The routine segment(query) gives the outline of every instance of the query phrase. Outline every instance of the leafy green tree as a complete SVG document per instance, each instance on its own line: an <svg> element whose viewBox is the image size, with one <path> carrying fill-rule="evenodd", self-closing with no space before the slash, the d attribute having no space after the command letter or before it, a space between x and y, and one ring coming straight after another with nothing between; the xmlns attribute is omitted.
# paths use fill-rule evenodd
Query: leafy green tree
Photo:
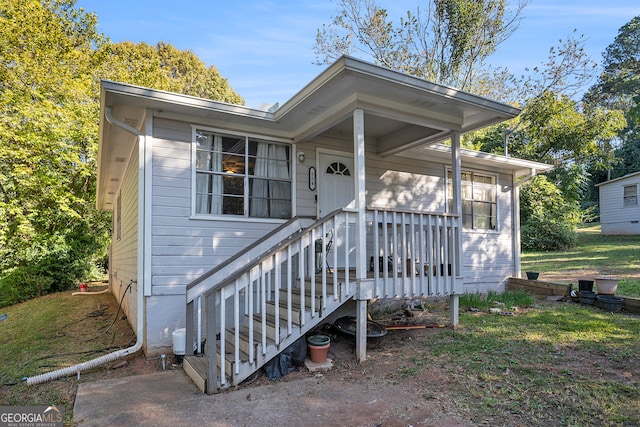
<svg viewBox="0 0 640 427"><path fill-rule="evenodd" d="M577 241L577 227L582 221L579 205L576 201L568 201L563 195L560 189L544 175L534 177L521 191L521 236L522 248L526 250L553 250L566 249L574 246Z"/></svg>
<svg viewBox="0 0 640 427"><path fill-rule="evenodd" d="M95 123L96 106L90 93L91 79L87 78L95 67L93 49L103 41L96 31L96 17L74 9L74 2L61 0L51 1L16 0L0 2L0 160L0 287L3 303L12 302L12 298L22 299L67 286L74 280L89 273L93 256L105 247L108 216L97 212L88 201L94 193L93 173L97 130Z"/></svg>
<svg viewBox="0 0 640 427"><path fill-rule="evenodd" d="M178 50L168 44L161 43L154 47L142 44L112 44L97 32L97 17L75 7L76 0L0 0L0 307L48 292L68 288L92 275L97 265L105 262L110 234L110 214L95 210L95 183L99 106L98 79L106 78L241 104L242 100L212 66L207 68L192 52Z"/></svg>
<svg viewBox="0 0 640 427"><path fill-rule="evenodd" d="M222 77L214 66L207 67L192 51L182 51L169 44L160 41L155 47L145 43L122 42L114 44L104 43L98 53L105 59L101 67L95 72L99 78L122 82L169 91L236 104L244 104L244 100L230 87L226 79Z"/></svg>
<svg viewBox="0 0 640 427"><path fill-rule="evenodd" d="M629 173L640 171L640 16L636 16L629 22L621 27L614 41L606 49L603 55L603 70L596 84L590 88L585 98L589 104L624 112L627 123L625 127L619 131L619 143L615 155L617 161L601 166L611 168L611 174L600 173L596 182L625 175Z"/></svg>

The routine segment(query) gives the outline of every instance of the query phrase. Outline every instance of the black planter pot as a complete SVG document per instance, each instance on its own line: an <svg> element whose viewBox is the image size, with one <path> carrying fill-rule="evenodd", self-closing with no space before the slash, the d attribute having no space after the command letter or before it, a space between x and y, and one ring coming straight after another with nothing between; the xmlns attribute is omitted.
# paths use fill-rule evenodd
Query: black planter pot
<svg viewBox="0 0 640 427"><path fill-rule="evenodd" d="M597 295L593 292L587 291L580 291L580 304L587 305L594 305L596 298Z"/></svg>
<svg viewBox="0 0 640 427"><path fill-rule="evenodd" d="M579 286L579 290L580 292L584 291L593 292L593 289L594 281L590 280L579 280L578 282Z"/></svg>
<svg viewBox="0 0 640 427"><path fill-rule="evenodd" d="M597 298L596 305L603 310L610 312L619 312L621 309L623 301L623 298L610 295L598 295Z"/></svg>
<svg viewBox="0 0 640 427"><path fill-rule="evenodd" d="M527 279L530 280L537 280L539 276L540 273L538 272L526 272Z"/></svg>

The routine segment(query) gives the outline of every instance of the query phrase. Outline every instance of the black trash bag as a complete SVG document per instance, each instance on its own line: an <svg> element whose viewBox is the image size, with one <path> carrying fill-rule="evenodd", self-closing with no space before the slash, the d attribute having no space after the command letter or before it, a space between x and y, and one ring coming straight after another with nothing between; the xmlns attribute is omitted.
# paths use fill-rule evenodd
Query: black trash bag
<svg viewBox="0 0 640 427"><path fill-rule="evenodd" d="M264 370L266 375L268 379L273 380L278 380L289 373L290 371L291 358L290 355L283 352L278 355L264 365Z"/></svg>
<svg viewBox="0 0 640 427"><path fill-rule="evenodd" d="M308 350L307 345L306 338L307 337L303 336L295 342L288 347L285 352L290 354L291 358L291 362L292 366L296 367L300 367L304 365L305 360L307 357L307 352Z"/></svg>
<svg viewBox="0 0 640 427"><path fill-rule="evenodd" d="M267 377L272 380L277 380L291 372L296 370L303 365L307 355L307 349L306 338L303 336L278 355L264 365L264 370Z"/></svg>

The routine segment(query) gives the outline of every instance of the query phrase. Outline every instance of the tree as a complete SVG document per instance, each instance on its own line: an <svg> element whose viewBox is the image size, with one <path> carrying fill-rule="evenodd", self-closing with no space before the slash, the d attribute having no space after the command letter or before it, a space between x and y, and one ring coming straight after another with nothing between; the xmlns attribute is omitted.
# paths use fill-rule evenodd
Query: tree
<svg viewBox="0 0 640 427"><path fill-rule="evenodd" d="M94 66L93 48L103 42L97 33L95 16L73 9L74 2L62 0L50 1L16 0L2 3L0 12L0 143L0 286L4 299L19 295L27 297L63 287L76 278L89 273L92 256L104 247L108 227L107 216L96 212L87 201L93 193L93 161L96 143L95 105L88 91L91 84L90 76Z"/></svg>
<svg viewBox="0 0 640 427"><path fill-rule="evenodd" d="M521 195L521 234L522 248L529 250L551 250L566 249L574 246L577 241L577 235L576 230L581 221L579 206L574 202L566 200L559 188L544 175L540 175L533 178L531 183L523 188Z"/></svg>
<svg viewBox="0 0 640 427"><path fill-rule="evenodd" d="M330 22L317 32L315 50L318 63L329 63L341 55L358 53L371 57L378 64L439 83L451 85L463 89L473 88L486 59L518 28L520 12L530 0L520 0L512 11L507 9L505 0L432 0L425 11L418 9L413 13L409 10L396 27L389 19L387 10L379 8L373 0L338 0L339 13Z"/></svg>
<svg viewBox="0 0 640 427"><path fill-rule="evenodd" d="M76 0L0 0L0 307L51 291L69 288L81 280L86 280L106 257L110 234L110 214L95 210L95 189L99 104L98 80L107 78L231 102L243 102L213 66L208 68L191 52L178 50L162 42L156 47L128 44L112 44L96 31L97 17L75 7Z"/></svg>
<svg viewBox="0 0 640 427"><path fill-rule="evenodd" d="M96 75L101 78L169 91L236 104L244 104L243 98L233 91L226 80L222 77L214 66L207 67L192 51L182 51L169 44L160 41L155 47L145 43L122 42L114 44L103 44L99 53L105 60L101 67L96 71Z"/></svg>
<svg viewBox="0 0 640 427"><path fill-rule="evenodd" d="M600 75L596 84L590 88L584 98L588 104L605 108L616 109L625 113L626 125L618 134L620 145L614 154L618 161L605 166L613 170L611 174L600 174L600 180L622 176L634 172L640 171L640 164L638 155L640 151L640 15L621 27L613 43L606 48L603 57L603 71Z"/></svg>

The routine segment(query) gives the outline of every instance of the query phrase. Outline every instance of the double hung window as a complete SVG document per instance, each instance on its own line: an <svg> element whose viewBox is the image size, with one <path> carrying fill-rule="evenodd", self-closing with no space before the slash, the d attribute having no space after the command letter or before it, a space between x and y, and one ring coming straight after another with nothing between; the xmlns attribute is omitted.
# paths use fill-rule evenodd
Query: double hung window
<svg viewBox="0 0 640 427"><path fill-rule="evenodd" d="M637 185L630 185L628 186L624 186L623 207L633 207L637 206L638 194Z"/></svg>
<svg viewBox="0 0 640 427"><path fill-rule="evenodd" d="M291 218L291 200L292 180L291 147L287 144L246 136L196 130L195 135L195 193L194 207L196 215L229 215L262 218Z"/></svg>
<svg viewBox="0 0 640 427"><path fill-rule="evenodd" d="M497 209L496 176L484 174L474 172L464 171L461 173L462 213L462 224L464 228L483 230L497 230ZM448 174L447 193L448 211L451 212L453 191L452 186L452 173L449 169Z"/></svg>

